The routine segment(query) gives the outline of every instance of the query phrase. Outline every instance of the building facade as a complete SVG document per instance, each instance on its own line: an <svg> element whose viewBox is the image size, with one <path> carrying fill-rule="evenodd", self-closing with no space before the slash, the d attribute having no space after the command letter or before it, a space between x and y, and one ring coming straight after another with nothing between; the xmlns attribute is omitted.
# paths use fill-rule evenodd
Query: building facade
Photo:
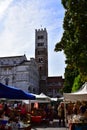
<svg viewBox="0 0 87 130"><path fill-rule="evenodd" d="M28 61L25 55L21 56L17 56L7 57L0 57L0 82L7 85L12 86L14 86L20 88L25 91L27 92L38 93L39 91L39 75L37 63L36 63L34 58L32 58L29 60Z"/></svg>
<svg viewBox="0 0 87 130"><path fill-rule="evenodd" d="M56 76L54 77L48 77L48 36L46 28L42 29L35 30L35 59L38 65L40 78L39 87L39 93L43 92L44 93L48 95L49 96L53 97L57 96L58 93L61 93L59 92L63 87L63 81L64 81L61 76L57 77Z"/></svg>
<svg viewBox="0 0 87 130"><path fill-rule="evenodd" d="M56 76L52 77L48 77L47 80L47 95L51 97L61 97L62 96L61 92L61 88L62 90L64 86L64 78L63 80L62 76Z"/></svg>

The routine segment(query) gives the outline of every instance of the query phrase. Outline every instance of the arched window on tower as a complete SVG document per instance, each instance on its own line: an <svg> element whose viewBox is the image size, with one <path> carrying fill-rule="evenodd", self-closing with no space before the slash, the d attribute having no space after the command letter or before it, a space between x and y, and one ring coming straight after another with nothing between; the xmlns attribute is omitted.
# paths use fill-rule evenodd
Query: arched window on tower
<svg viewBox="0 0 87 130"><path fill-rule="evenodd" d="M41 65L39 68L40 72L42 69Z"/></svg>
<svg viewBox="0 0 87 130"><path fill-rule="evenodd" d="M39 58L39 63L42 63L43 62L43 58Z"/></svg>
<svg viewBox="0 0 87 130"><path fill-rule="evenodd" d="M44 39L44 37L45 36L42 35L38 36L38 39Z"/></svg>
<svg viewBox="0 0 87 130"><path fill-rule="evenodd" d="M40 51L38 51L38 55L40 55Z"/></svg>

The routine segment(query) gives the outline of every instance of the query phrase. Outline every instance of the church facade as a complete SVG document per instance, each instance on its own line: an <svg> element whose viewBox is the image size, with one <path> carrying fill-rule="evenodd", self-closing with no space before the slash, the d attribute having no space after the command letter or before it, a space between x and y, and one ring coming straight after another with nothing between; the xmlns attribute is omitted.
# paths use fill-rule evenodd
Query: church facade
<svg viewBox="0 0 87 130"><path fill-rule="evenodd" d="M7 85L12 86L14 86L20 88L25 91L27 92L38 93L39 89L39 78L38 67L36 63L34 58L32 58L29 60L28 61L25 55L20 55L22 56L18 56L4 57L0 57L0 82Z"/></svg>

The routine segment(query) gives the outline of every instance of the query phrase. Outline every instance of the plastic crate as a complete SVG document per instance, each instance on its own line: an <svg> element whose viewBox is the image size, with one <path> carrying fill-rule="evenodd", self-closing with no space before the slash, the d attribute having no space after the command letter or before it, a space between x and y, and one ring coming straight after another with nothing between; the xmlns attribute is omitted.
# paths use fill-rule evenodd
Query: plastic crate
<svg viewBox="0 0 87 130"><path fill-rule="evenodd" d="M75 130L82 130L82 126L75 126Z"/></svg>

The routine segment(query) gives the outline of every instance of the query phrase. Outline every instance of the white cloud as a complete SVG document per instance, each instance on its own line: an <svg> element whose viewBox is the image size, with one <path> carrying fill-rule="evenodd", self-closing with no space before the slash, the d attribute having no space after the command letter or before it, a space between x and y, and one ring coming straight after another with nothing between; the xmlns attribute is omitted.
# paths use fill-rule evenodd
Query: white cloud
<svg viewBox="0 0 87 130"><path fill-rule="evenodd" d="M6 10L12 1L13 0L0 0L0 18L2 18Z"/></svg>
<svg viewBox="0 0 87 130"><path fill-rule="evenodd" d="M3 56L20 55L25 53L27 56L27 58L34 57L35 45L35 29L41 28L41 25L44 27L42 28L46 27L48 32L48 36L49 46L49 68L50 74L53 74L53 71L56 72L54 64L54 62L59 62L57 59L61 56L64 57L61 53L58 57L58 55L54 50L55 45L58 40L61 39L62 34L63 30L62 27L64 11L61 4L60 1L56 0L50 0L50 2L46 0L42 1L43 0L29 0L31 1L25 0L14 1L10 0L5 0L0 6L2 11L0 11L0 15L4 17L3 22L3 24L1 19L0 24L1 24L0 26L3 26L2 30L0 32L0 44L1 42L2 46L0 46L0 57ZM60 66L61 65L57 64L57 68L60 67ZM64 70L64 64L62 68L63 72ZM60 60L60 63L65 64L61 62L61 59L58 60ZM59 72L63 74L62 70L61 72ZM13 2L12 3L12 4L9 3ZM59 10L60 8L61 10L61 11ZM61 7L59 6L61 5ZM51 55L51 59L50 57ZM8 1L10 2L7 2ZM58 6L60 7L57 7ZM63 58L62 59L64 60Z"/></svg>

